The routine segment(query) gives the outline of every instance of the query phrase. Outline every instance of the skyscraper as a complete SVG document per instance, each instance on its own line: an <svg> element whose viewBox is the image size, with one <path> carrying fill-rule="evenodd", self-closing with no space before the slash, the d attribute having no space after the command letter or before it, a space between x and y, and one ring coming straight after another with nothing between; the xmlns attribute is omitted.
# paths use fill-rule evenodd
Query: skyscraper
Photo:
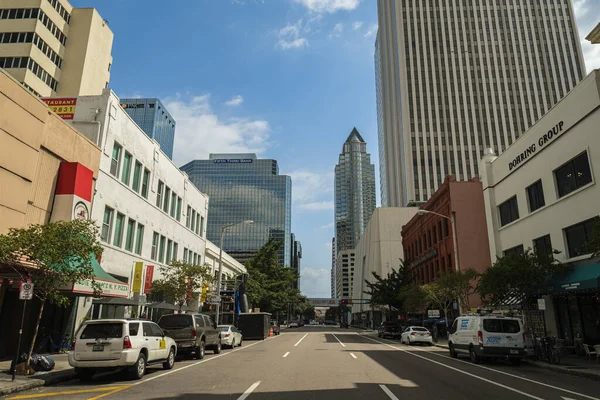
<svg viewBox="0 0 600 400"><path fill-rule="evenodd" d="M378 0L378 18L379 28L375 45L376 87L382 205L393 207L425 202L442 183L446 175L454 175L457 180L466 180L478 176L478 162L487 146L499 153L503 151L576 85L586 74L571 0L534 1L476 0Z"/></svg>
<svg viewBox="0 0 600 400"><path fill-rule="evenodd" d="M113 38L113 33L106 22L94 8L73 8L67 0L30 0L21 2L12 0L0 0L0 66L37 96L64 96L101 95L104 88L108 86L112 61L111 53Z"/></svg>
<svg viewBox="0 0 600 400"><path fill-rule="evenodd" d="M207 229L207 238L214 243L219 243L221 230L223 226L249 220L255 221L253 225L239 225L228 230L224 237L223 249L241 263L252 257L271 237L282 241L280 252L280 266L291 266L291 194L292 184L291 177L279 174L278 164L276 160L268 159L257 159L256 154L210 154L209 160L194 160L180 168L187 173L191 181L204 193L209 194L209 205Z"/></svg>
<svg viewBox="0 0 600 400"><path fill-rule="evenodd" d="M335 233L336 279L336 297L346 297L351 296L354 264L354 250L376 206L375 183L375 173L374 166L370 160L370 154L366 152L366 143L355 127L345 141L338 163L335 167Z"/></svg>
<svg viewBox="0 0 600 400"><path fill-rule="evenodd" d="M130 116L149 137L155 139L159 144L163 152L172 160L176 122L160 100L153 98L132 98L130 99L121 99L121 105Z"/></svg>

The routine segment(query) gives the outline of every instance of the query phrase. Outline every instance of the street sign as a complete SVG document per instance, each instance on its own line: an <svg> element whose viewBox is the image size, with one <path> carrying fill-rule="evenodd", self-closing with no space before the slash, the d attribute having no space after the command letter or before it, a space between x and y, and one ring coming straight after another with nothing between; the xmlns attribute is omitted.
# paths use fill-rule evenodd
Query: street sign
<svg viewBox="0 0 600 400"><path fill-rule="evenodd" d="M367 319L367 315L366 314L362 314L361 317L362 320L366 320Z"/></svg>
<svg viewBox="0 0 600 400"><path fill-rule="evenodd" d="M428 310L428 318L440 318L440 311L438 310Z"/></svg>
<svg viewBox="0 0 600 400"><path fill-rule="evenodd" d="M537 301L538 305L538 309L541 310L546 310L546 308L545 299L538 299Z"/></svg>
<svg viewBox="0 0 600 400"><path fill-rule="evenodd" d="M33 296L33 294L34 286L30 280L29 280L25 282L22 282L20 286L19 299L22 300L31 300Z"/></svg>
<svg viewBox="0 0 600 400"><path fill-rule="evenodd" d="M209 302L211 303L209 304L220 304L221 300L221 298L217 296L218 297L211 297Z"/></svg>

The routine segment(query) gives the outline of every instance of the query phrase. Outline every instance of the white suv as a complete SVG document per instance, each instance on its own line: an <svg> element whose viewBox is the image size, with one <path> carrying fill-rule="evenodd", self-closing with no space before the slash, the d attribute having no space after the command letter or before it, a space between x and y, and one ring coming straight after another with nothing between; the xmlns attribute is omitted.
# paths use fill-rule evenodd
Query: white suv
<svg viewBox="0 0 600 400"><path fill-rule="evenodd" d="M90 380L97 371L112 369L125 368L132 379L142 379L148 364L162 363L164 370L173 368L177 350L177 346L172 338L166 336L164 331L156 324L150 321L142 320L112 319L86 321L78 331L73 342L72 349L69 353L69 363L75 370L81 380Z"/></svg>
<svg viewBox="0 0 600 400"><path fill-rule="evenodd" d="M484 358L499 358L508 359L516 366L525 355L525 336L523 324L520 319L495 315L476 315L461 316L456 319L449 331L449 340L448 344L451 357L455 358L460 354L468 354L473 363L478 363Z"/></svg>

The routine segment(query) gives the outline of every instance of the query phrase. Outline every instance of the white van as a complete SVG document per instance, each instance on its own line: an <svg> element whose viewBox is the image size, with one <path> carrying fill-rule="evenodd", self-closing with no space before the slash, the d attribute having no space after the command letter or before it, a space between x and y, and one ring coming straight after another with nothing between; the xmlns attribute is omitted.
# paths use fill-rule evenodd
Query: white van
<svg viewBox="0 0 600 400"><path fill-rule="evenodd" d="M457 317L449 331L449 340L448 344L451 357L455 358L460 354L468 354L472 362L477 364L484 358L500 358L509 359L513 365L518 365L525 354L525 335L522 321L517 318L494 315L483 315L476 314Z"/></svg>

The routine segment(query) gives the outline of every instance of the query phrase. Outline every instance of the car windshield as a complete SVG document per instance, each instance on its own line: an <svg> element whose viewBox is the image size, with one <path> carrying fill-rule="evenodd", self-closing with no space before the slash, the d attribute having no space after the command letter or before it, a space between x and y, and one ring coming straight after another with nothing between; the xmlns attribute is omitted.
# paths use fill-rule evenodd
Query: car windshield
<svg viewBox="0 0 600 400"><path fill-rule="evenodd" d="M188 315L171 315L167 316L162 316L159 322L159 326L165 329L178 329L189 328L193 327L192 316Z"/></svg>
<svg viewBox="0 0 600 400"><path fill-rule="evenodd" d="M89 339L112 338L121 338L123 333L123 323L119 322L115 322L113 323L93 323L87 324L80 336L81 339Z"/></svg>

